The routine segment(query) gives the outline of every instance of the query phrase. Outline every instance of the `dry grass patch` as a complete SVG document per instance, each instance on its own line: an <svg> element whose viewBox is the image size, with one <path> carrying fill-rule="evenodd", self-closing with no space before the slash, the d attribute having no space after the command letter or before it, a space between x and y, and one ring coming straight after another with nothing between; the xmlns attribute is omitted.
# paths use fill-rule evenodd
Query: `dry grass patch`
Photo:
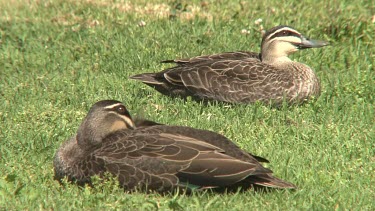
<svg viewBox="0 0 375 211"><path fill-rule="evenodd" d="M205 19L212 20L213 16L208 12L203 9L207 6L207 2L203 2L199 5L191 4L172 4L160 3L152 2L154 3L144 2L137 2L137 3L126 1L111 2L100 0L84 0L79 2L75 1L71 1L72 4L86 4L93 5L96 7L106 7L107 9L116 10L123 13L129 13L138 15L140 17L145 17L166 18L177 17L183 20L189 20L197 17Z"/></svg>

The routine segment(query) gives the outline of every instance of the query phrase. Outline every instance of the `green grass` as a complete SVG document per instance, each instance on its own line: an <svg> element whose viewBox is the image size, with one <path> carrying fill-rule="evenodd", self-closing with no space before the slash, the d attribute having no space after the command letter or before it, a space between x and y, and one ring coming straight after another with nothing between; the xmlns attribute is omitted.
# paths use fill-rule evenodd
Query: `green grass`
<svg viewBox="0 0 375 211"><path fill-rule="evenodd" d="M375 83L374 8L373 1L286 1L267 0L250 2L242 1L204 1L169 1L157 9L155 5L161 5L162 0L125 2L119 1L66 1L62 0L34 1L0 0L0 7L0 173L0 209L13 210L58 209L126 209L130 210L147 209L224 210L306 210L371 210L375 209ZM191 196L173 194L167 195L135 193L130 195L111 183L100 185L95 188L79 188L71 184L63 186L54 181L52 160L57 147L74 133L91 105L100 99L115 99L125 102L133 114L138 114L163 123L188 126L216 131L229 137L244 149L271 160L269 167L281 178L294 183L300 188L295 191L278 190L267 193L249 191L242 193L219 194L210 192L195 193ZM329 40L333 45L322 49L307 50L296 54L292 57L314 68L322 83L322 95L315 101L299 107L276 109L260 105L228 105L220 103L212 103L206 106L194 101L169 98L136 81L129 80L128 76L138 73L158 71L170 66L158 62L162 60L237 50L249 50L258 51L261 37L258 26L253 21L262 17L264 27L269 28L279 24L289 24L312 38ZM242 29L250 30L249 35L240 34ZM141 27L137 25L143 20L147 25Z"/></svg>

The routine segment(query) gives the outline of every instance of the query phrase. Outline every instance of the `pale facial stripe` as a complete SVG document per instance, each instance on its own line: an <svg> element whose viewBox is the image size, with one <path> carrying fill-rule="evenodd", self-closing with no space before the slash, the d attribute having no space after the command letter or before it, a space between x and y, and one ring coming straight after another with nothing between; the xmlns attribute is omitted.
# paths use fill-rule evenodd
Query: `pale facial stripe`
<svg viewBox="0 0 375 211"><path fill-rule="evenodd" d="M134 123L130 117L122 115L119 115L117 112L113 111L109 111L109 113L111 113L115 114L126 122L126 124L132 128L136 128L135 127ZM120 103L115 103L117 104L110 105L105 107L105 109L109 109L110 110L116 107L116 106L123 105Z"/></svg>
<svg viewBox="0 0 375 211"><path fill-rule="evenodd" d="M105 107L105 109L112 109L117 106L122 105L122 103L115 103L117 104L113 104Z"/></svg>
<svg viewBox="0 0 375 211"><path fill-rule="evenodd" d="M122 115L118 115L116 112L112 112L116 114L123 119L126 123L128 125L132 128L135 128L134 122L128 117Z"/></svg>
<svg viewBox="0 0 375 211"><path fill-rule="evenodd" d="M286 36L282 37L277 37L272 40L276 40L281 41L292 43L301 43L301 38L300 38L293 36Z"/></svg>
<svg viewBox="0 0 375 211"><path fill-rule="evenodd" d="M287 31L291 32L296 35L299 36L301 35L299 32L291 28L287 27L282 27L284 28L281 28L277 30L271 34L268 35L269 39L270 39L277 34L283 31ZM277 36L273 38L278 38L278 36ZM288 35L291 36L293 35Z"/></svg>

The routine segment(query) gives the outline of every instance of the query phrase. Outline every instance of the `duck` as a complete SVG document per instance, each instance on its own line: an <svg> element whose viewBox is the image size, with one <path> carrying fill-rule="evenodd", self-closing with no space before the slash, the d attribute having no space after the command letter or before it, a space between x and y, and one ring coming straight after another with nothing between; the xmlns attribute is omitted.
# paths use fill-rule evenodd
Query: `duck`
<svg viewBox="0 0 375 211"><path fill-rule="evenodd" d="M300 50L311 48L320 48L330 44L326 41L314 40L307 38L296 30L289 26L281 25L270 29L263 35L260 53L242 51L234 52L227 52L184 59L169 60L161 61L164 63L173 63L175 66L156 73L144 73L130 76L131 79L138 80L155 89L162 94L174 97L190 98L200 101L220 101L228 103L240 103L249 104L259 102L265 104L269 104L278 106L284 103L288 105L297 104L301 104L312 98L318 97L320 93L320 83L313 69L307 65L296 61L291 60L288 56Z"/></svg>
<svg viewBox="0 0 375 211"><path fill-rule="evenodd" d="M54 169L54 179L61 182L65 180L81 185L93 185L91 177L96 176L105 179L105 175L111 175L117 179L120 186L126 191L171 192L181 189L188 191L237 187L249 189L258 187L269 189L295 189L296 185L273 176L271 170L263 166L260 162L269 162L267 159L253 155L241 149L229 139L215 132L183 126L170 126L151 121L134 121L125 105L119 101L113 100L101 100L92 106L75 134L61 145L56 152L53 163Z"/></svg>

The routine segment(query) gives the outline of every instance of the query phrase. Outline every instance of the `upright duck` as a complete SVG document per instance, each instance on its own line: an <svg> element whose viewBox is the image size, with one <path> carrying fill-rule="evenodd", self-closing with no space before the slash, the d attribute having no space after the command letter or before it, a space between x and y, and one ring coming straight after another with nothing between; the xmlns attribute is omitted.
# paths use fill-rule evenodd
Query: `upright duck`
<svg viewBox="0 0 375 211"><path fill-rule="evenodd" d="M287 56L301 49L324 47L330 43L324 41L312 40L305 37L298 31L288 26L278 26L271 29L264 34L261 45L261 53L247 52L230 52L184 59L163 61L167 63L175 63L177 66L170 68L158 73L147 73L131 76L130 78L138 80L154 88L161 93L167 95L184 97L191 96L195 99L200 100L214 100L232 103L253 103L258 101L268 104L280 105L284 102L291 104L297 104L305 102L312 96L318 96L320 93L320 84L313 70L307 65L289 59Z"/></svg>
<svg viewBox="0 0 375 211"><path fill-rule="evenodd" d="M127 190L152 190L160 192L170 191L180 188L189 190L215 188L249 187L296 188L293 184L274 177L272 171L262 166L260 162L267 162L265 158L258 157L244 151L224 136L209 131L180 126L171 126L163 125L149 121L135 123L126 108L121 102L112 100L104 100L94 104L80 126L77 133L60 147L55 156L54 163L55 179L59 180L66 178L79 184L91 183L90 177L97 175L101 177L107 173L117 177L120 185Z"/></svg>

